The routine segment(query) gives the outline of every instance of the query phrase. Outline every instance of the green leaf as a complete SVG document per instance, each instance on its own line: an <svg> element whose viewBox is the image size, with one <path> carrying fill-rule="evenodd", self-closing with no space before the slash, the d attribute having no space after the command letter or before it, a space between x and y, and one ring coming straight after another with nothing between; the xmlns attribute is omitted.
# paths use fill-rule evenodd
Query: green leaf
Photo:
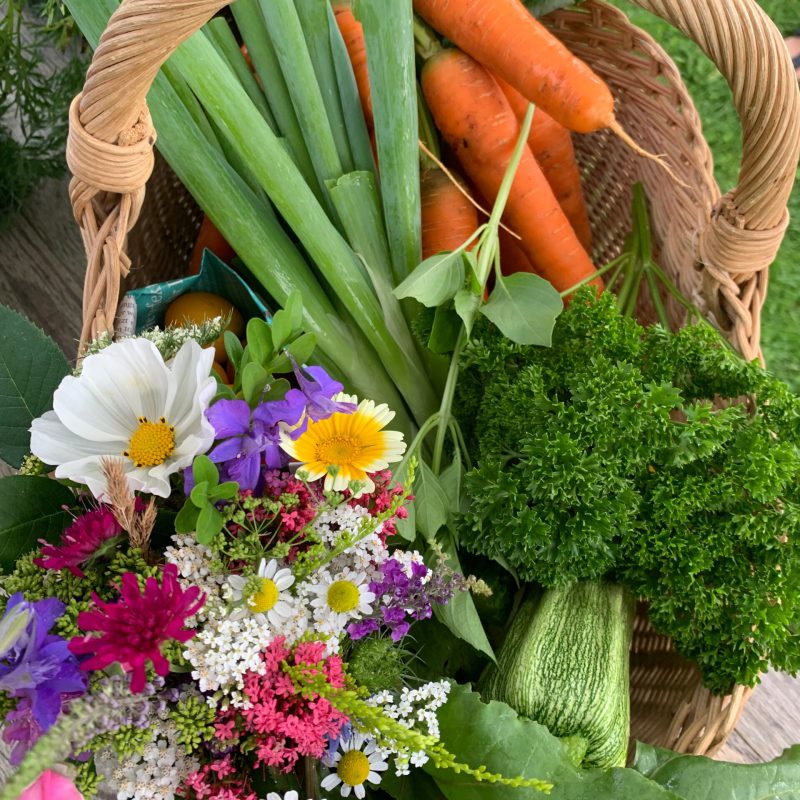
<svg viewBox="0 0 800 800"><path fill-rule="evenodd" d="M455 310L464 323L468 336L471 335L475 318L481 303L481 299L479 295L467 289L462 289L456 293L454 300Z"/></svg>
<svg viewBox="0 0 800 800"><path fill-rule="evenodd" d="M494 653L486 634L472 597L469 592L457 592L446 605L434 605L434 612L437 619L448 627L453 634L468 643L478 651L495 661ZM463 573L452 536L449 531L442 544L449 565L453 570Z"/></svg>
<svg viewBox="0 0 800 800"><path fill-rule="evenodd" d="M418 530L430 540L447 521L448 498L437 477L425 462L420 463L414 486L414 506L416 513L416 525Z"/></svg>
<svg viewBox="0 0 800 800"><path fill-rule="evenodd" d="M449 303L436 308L432 328L427 344L428 348L433 352L439 354L451 353L455 349L462 327L462 323L457 313Z"/></svg>
<svg viewBox="0 0 800 800"><path fill-rule="evenodd" d="M248 322L246 330L247 345L250 354L254 362L261 365L266 364L273 354L277 346L273 344L274 337L269 325L263 319L253 318ZM243 364L242 369L246 368L247 364Z"/></svg>
<svg viewBox="0 0 800 800"><path fill-rule="evenodd" d="M461 506L462 492L461 492L463 472L463 465L460 456L457 452L456 457L452 463L443 471L439 477L440 483L446 494L448 501L448 508L454 513L458 512Z"/></svg>
<svg viewBox="0 0 800 800"><path fill-rule="evenodd" d="M567 750L544 726L519 716L508 706L500 702L483 703L478 694L463 686L455 686L446 705L437 712L443 745L460 760L474 766L485 765L489 771L512 778L518 776L541 779L555 784L548 800L681 800L677 795L648 780L632 769L582 770L574 766ZM543 800L544 794L533 789L479 783L449 770L438 770L429 762L423 769L434 777L447 800ZM719 793L714 798L731 798L735 795Z"/></svg>
<svg viewBox="0 0 800 800"><path fill-rule="evenodd" d="M417 536L416 519L416 510L413 502L406 506L408 514L406 518L397 518L395 522L395 528L398 535L410 542L414 542Z"/></svg>
<svg viewBox="0 0 800 800"><path fill-rule="evenodd" d="M633 768L660 785L667 787L685 800L716 800L720 798L734 798L738 800L800 800L800 745L795 745L784 751L781 756L767 763L757 764L736 764L716 761L703 757L683 755L637 742L636 753Z"/></svg>
<svg viewBox="0 0 800 800"><path fill-rule="evenodd" d="M71 518L65 508L74 505L74 497L71 491L57 481L44 477L13 475L0 479L0 570L10 571L19 556L37 547L40 538L54 543L70 523Z"/></svg>
<svg viewBox="0 0 800 800"><path fill-rule="evenodd" d="M317 344L317 335L309 332L302 335L286 347L287 351L299 366L306 364L313 354Z"/></svg>
<svg viewBox="0 0 800 800"><path fill-rule="evenodd" d="M29 429L33 420L52 408L53 394L64 376L70 372L69 365L58 346L36 326L20 314L0 304L0 458L17 469L30 451L30 438Z"/></svg>
<svg viewBox="0 0 800 800"><path fill-rule="evenodd" d="M556 319L563 309L563 303L559 295L549 282L538 276L527 273L515 273L497 282L486 304L481 307L480 311L497 326L506 337L519 344L549 346L551 342L552 332Z"/></svg>
<svg viewBox="0 0 800 800"><path fill-rule="evenodd" d="M269 381L269 375L266 371L260 364L250 363L244 369L242 373L242 387L243 397L252 408L260 401L261 395Z"/></svg>
<svg viewBox="0 0 800 800"><path fill-rule="evenodd" d="M214 501L233 499L236 495L239 489L239 485L237 482L230 481L220 484L211 491L209 493L209 498Z"/></svg>
<svg viewBox="0 0 800 800"><path fill-rule="evenodd" d="M243 352L243 347L238 337L232 332L226 330L223 335L225 348L229 360L237 371L239 370Z"/></svg>
<svg viewBox="0 0 800 800"><path fill-rule="evenodd" d="M193 488L190 494L190 500L196 507L202 509L209 501L209 484L205 481L196 484Z"/></svg>
<svg viewBox="0 0 800 800"><path fill-rule="evenodd" d="M284 308L289 317L291 324L291 329L293 334L298 333L302 330L303 324L303 294L299 291L293 291L288 296Z"/></svg>
<svg viewBox="0 0 800 800"><path fill-rule="evenodd" d="M216 486L219 481L219 473L215 464L205 455L199 455L194 460L192 466L194 480L196 485L205 482L210 486Z"/></svg>
<svg viewBox="0 0 800 800"><path fill-rule="evenodd" d="M224 525L224 519L222 515L213 505L207 504L201 509L197 520L196 532L198 543L209 545Z"/></svg>
<svg viewBox="0 0 800 800"><path fill-rule="evenodd" d="M292 322L288 313L284 310L278 310L273 317L272 322L272 336L276 349L280 350L290 340L292 333Z"/></svg>
<svg viewBox="0 0 800 800"><path fill-rule="evenodd" d="M461 252L434 255L421 262L413 272L394 289L395 297L402 298L413 297L426 306L431 307L438 306L454 296L465 283L465 270Z"/></svg>
<svg viewBox="0 0 800 800"><path fill-rule="evenodd" d="M273 381L268 390L264 395L264 401L282 400L291 387L288 381L284 379L278 379Z"/></svg>
<svg viewBox="0 0 800 800"><path fill-rule="evenodd" d="M196 530L200 509L191 500L187 498L186 502L176 516L174 522L176 533L191 533Z"/></svg>

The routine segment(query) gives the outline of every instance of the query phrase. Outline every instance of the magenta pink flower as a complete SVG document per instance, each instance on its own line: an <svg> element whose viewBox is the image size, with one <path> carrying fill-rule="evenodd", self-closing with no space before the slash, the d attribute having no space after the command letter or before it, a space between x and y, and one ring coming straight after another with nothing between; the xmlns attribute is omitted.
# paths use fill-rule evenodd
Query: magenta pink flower
<svg viewBox="0 0 800 800"><path fill-rule="evenodd" d="M89 560L105 542L120 534L122 529L108 506L100 506L99 508L77 517L72 525L63 532L59 546L45 543L41 550L42 555L33 562L44 569L59 570L66 568L74 575L80 578L84 577L84 573L79 566Z"/></svg>
<svg viewBox="0 0 800 800"><path fill-rule="evenodd" d="M83 800L83 796L69 779L62 775L51 770L47 770L40 775L38 779L19 796L18 800Z"/></svg>
<svg viewBox="0 0 800 800"><path fill-rule="evenodd" d="M195 615L206 599L197 586L184 591L177 580L177 567L171 563L163 567L161 586L154 577L147 578L144 593L140 592L137 576L127 572L121 578L120 600L109 604L93 593L95 610L80 613L76 622L82 630L100 632L100 636L73 637L68 648L77 655L93 654L91 658L81 664L82 670L100 670L115 662L121 663L125 669L132 672L131 691L135 693L143 690L146 682L146 662L151 661L158 675L165 676L169 673L170 663L161 653L161 645L170 640L185 642L195 635L195 630L184 628L186 619Z"/></svg>

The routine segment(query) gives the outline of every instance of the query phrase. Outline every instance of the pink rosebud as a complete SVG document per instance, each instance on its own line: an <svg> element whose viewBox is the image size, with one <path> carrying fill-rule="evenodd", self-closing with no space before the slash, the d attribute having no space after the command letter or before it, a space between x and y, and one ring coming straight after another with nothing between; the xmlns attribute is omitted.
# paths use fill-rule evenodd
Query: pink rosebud
<svg viewBox="0 0 800 800"><path fill-rule="evenodd" d="M35 782L19 795L18 800L84 800L83 796L68 778L52 770L45 770Z"/></svg>

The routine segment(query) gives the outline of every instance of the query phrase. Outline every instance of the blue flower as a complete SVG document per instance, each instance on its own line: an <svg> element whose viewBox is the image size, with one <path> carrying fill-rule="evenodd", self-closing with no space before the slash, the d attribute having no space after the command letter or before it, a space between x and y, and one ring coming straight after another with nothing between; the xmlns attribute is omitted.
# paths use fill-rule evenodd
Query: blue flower
<svg viewBox="0 0 800 800"><path fill-rule="evenodd" d="M17 723L26 720L25 746L53 725L62 709L62 702L84 693L86 689L86 679L80 670L77 658L69 651L67 641L57 635L48 633L56 621L64 612L64 604L52 597L33 603L25 601L21 593L16 593L9 599L4 616L0 622L0 689L14 698L20 698L15 719ZM14 739L23 742L23 732Z"/></svg>

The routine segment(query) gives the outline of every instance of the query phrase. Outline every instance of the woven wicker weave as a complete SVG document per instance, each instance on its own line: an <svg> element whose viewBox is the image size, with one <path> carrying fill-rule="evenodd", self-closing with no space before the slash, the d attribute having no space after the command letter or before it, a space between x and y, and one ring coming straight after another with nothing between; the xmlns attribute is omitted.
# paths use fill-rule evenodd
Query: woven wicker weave
<svg viewBox="0 0 800 800"><path fill-rule="evenodd" d="M760 310L767 290L767 273L788 224L786 205L794 180L800 145L800 98L794 72L780 34L753 0L635 0L638 4L678 26L714 60L730 84L743 125L744 151L738 186L722 196L714 179L711 158L692 102L669 55L618 11L598 0L588 0L576 9L555 12L545 21L558 36L604 78L615 96L617 117L625 129L648 151L665 154L684 186L669 181L658 166L636 156L608 131L575 138L584 177L584 187L594 229L595 263L605 263L619 253L630 226L631 186L642 180L650 200L655 256L668 275L724 332L747 358L759 357ZM122 281L130 269L134 234L126 248L126 235L141 214L145 183L152 169L153 131L144 98L159 66L177 46L230 0L125 0L111 21L96 51L84 90L72 108L68 160L74 175L70 194L88 253L82 341L111 327ZM720 747L733 729L750 691L737 686L727 698L713 697L700 686L698 670L675 654L670 640L653 632L640 608L632 651L632 736L684 752L712 754ZM197 223L196 207L168 170L156 171L162 192L150 189L135 264L139 283L166 279L185 264ZM674 321L681 322L681 309L664 298Z"/></svg>

